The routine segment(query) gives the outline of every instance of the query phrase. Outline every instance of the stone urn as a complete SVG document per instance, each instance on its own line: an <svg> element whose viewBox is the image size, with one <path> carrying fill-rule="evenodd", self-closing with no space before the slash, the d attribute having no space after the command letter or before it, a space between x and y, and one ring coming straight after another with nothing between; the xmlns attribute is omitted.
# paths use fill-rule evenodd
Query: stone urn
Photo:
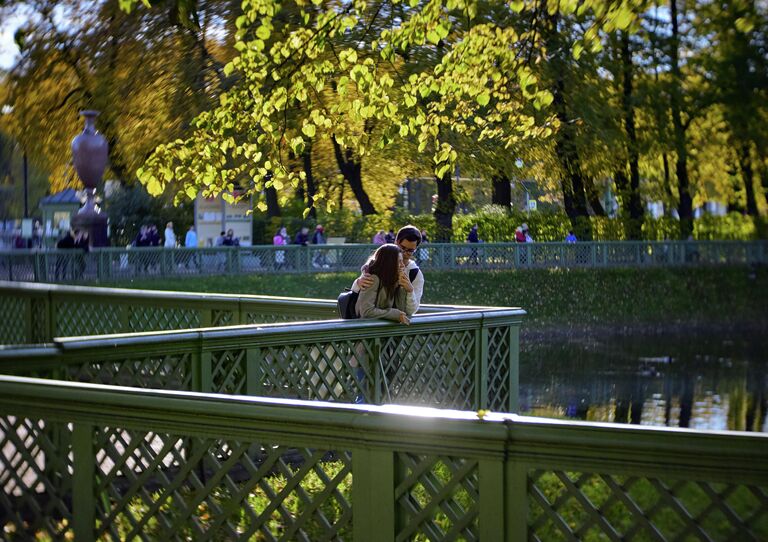
<svg viewBox="0 0 768 542"><path fill-rule="evenodd" d="M105 138L96 130L95 121L100 112L91 110L80 111L85 120L85 126L82 132L73 139L71 145L73 157L73 165L86 190L86 201L71 223L74 228L84 229L88 230L91 246L107 246L107 218L96 203L96 189L101 181L108 162L108 144Z"/></svg>

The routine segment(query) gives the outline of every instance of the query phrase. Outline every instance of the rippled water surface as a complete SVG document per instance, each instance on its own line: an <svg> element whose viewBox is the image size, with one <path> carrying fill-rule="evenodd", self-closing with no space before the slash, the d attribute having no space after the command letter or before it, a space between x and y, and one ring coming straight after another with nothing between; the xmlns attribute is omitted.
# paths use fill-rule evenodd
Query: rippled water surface
<svg viewBox="0 0 768 542"><path fill-rule="evenodd" d="M766 416L768 397L768 334L700 333L671 335L588 337L546 340L521 344L520 405L523 413L538 416L716 430L740 430L768 432Z"/></svg>

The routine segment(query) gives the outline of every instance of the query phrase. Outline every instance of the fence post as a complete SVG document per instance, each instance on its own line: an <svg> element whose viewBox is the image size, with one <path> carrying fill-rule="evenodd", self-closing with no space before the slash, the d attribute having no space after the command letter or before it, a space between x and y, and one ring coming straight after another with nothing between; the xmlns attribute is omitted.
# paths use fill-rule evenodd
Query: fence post
<svg viewBox="0 0 768 542"><path fill-rule="evenodd" d="M591 259L591 263L592 267L596 267L597 263L596 246L596 244L593 240L591 243L590 241Z"/></svg>
<svg viewBox="0 0 768 542"><path fill-rule="evenodd" d="M478 507L479 513L478 522L478 540L510 540L509 533L505 533L505 521L514 521L515 516L507 516L507 496L504 463L502 459L481 459L478 464L479 486L479 498Z"/></svg>
<svg viewBox="0 0 768 542"><path fill-rule="evenodd" d="M487 409L489 405L488 388L489 373L488 366L488 352L489 332L484 318L477 330L476 351L477 358L476 369L476 379L474 409Z"/></svg>
<svg viewBox="0 0 768 542"><path fill-rule="evenodd" d="M353 540L364 540L374 542L394 542L396 534L395 530L397 514L395 498L395 454L394 450L354 449L352 453L352 474L354 481L354 489L352 496Z"/></svg>
<svg viewBox="0 0 768 542"><path fill-rule="evenodd" d="M258 396L262 394L264 376L265 372L263 364L263 359L259 347L249 347L246 351L246 395L253 396Z"/></svg>
<svg viewBox="0 0 768 542"><path fill-rule="evenodd" d="M505 540L512 542L528 542L528 480L527 465L518 459L508 458L504 465L504 478L503 476L505 499L504 497L505 508L502 514L507 519Z"/></svg>
<svg viewBox="0 0 768 542"><path fill-rule="evenodd" d="M72 442L73 464L73 494L72 507L74 539L87 542L95 540L95 512L96 504L94 482L96 480L95 457L93 438L94 427L88 424L77 422L73 424Z"/></svg>
<svg viewBox="0 0 768 542"><path fill-rule="evenodd" d="M509 356L508 360L509 366L509 391L508 412L516 414L519 409L519 372L520 324L511 324L509 327Z"/></svg>
<svg viewBox="0 0 768 542"><path fill-rule="evenodd" d="M450 269L456 269L458 266L456 260L456 250L455 244L451 243L449 246L450 252Z"/></svg>

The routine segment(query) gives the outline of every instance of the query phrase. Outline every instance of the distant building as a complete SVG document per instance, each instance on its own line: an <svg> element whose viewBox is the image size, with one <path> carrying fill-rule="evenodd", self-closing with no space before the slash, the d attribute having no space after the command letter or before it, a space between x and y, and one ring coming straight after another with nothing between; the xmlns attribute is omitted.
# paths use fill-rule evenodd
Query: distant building
<svg viewBox="0 0 768 542"><path fill-rule="evenodd" d="M42 214L42 223L45 237L58 237L62 231L69 229L72 217L76 214L81 205L81 201L77 191L72 188L68 188L60 192L41 198L39 204Z"/></svg>

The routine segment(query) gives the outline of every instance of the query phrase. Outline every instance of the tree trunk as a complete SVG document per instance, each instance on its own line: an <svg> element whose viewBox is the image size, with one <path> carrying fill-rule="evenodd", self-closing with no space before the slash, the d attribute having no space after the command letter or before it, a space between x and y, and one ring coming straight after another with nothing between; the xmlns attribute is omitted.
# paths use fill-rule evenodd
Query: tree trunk
<svg viewBox="0 0 768 542"><path fill-rule="evenodd" d="M343 153L341 148L334 138L332 138L333 147L338 166L343 176L350 186L357 200L363 215L371 215L377 213L369 197L365 191L362 183L361 172L361 164L359 160L355 158L351 149L345 149Z"/></svg>
<svg viewBox="0 0 768 542"><path fill-rule="evenodd" d="M456 206L456 201L453 190L453 181L450 173L446 173L442 179L437 179L437 191L438 197L434 213L437 229L435 237L436 241L441 242L450 242L452 237L452 221Z"/></svg>
<svg viewBox="0 0 768 542"><path fill-rule="evenodd" d="M629 35L625 32L621 32L622 81L622 105L624 113L624 123L627 136L627 146L630 175L627 189L622 198L622 204L625 208L629 226L626 232L629 239L640 239L643 219L643 209L639 189L640 183L638 146L635 123L635 112L633 100L633 83L634 69L630 48Z"/></svg>
<svg viewBox="0 0 768 542"><path fill-rule="evenodd" d="M277 217L281 217L281 210L279 205L278 196L276 189L272 186L267 186L269 187L265 187L265 198L267 206L267 218Z"/></svg>
<svg viewBox="0 0 768 542"><path fill-rule="evenodd" d="M748 214L753 217L758 217L759 213L754 188L754 177L751 157L750 153L751 149L749 143L742 143L739 147L739 164L744 185L746 198L746 209Z"/></svg>
<svg viewBox="0 0 768 542"><path fill-rule="evenodd" d="M553 104L560 126L555 138L555 151L563 171L561 185L565 209L577 237L586 241L592 240L592 234L580 162L572 120L567 110L565 99L566 91L565 76L570 48L562 42L556 15L550 16L548 34L546 40L547 49L553 52L550 64L553 77L552 91L553 95Z"/></svg>
<svg viewBox="0 0 768 542"><path fill-rule="evenodd" d="M594 215L605 217L607 214L604 208L601 200L599 191L597 189L591 176L584 176L585 189L590 206L592 208Z"/></svg>
<svg viewBox="0 0 768 542"><path fill-rule="evenodd" d="M312 172L312 161L311 152L312 148L311 144L307 144L302 155L303 169L305 173L306 191L306 205L309 209L308 217L316 218L316 210L314 198L317 191L317 187Z"/></svg>
<svg viewBox="0 0 768 542"><path fill-rule="evenodd" d="M681 108L682 104L681 89L682 81L679 62L679 34L677 0L670 0L670 16L672 24L671 51L670 57L671 63L672 81L670 97L672 118L674 130L675 149L677 154L676 165L676 172L678 187L678 211L680 222L680 239L686 239L693 233L693 216L692 199L687 168L687 146L685 130L681 117Z"/></svg>
<svg viewBox="0 0 768 542"><path fill-rule="evenodd" d="M502 206L509 210L511 207L512 192L509 178L503 174L499 174L492 177L491 181L492 183L492 204Z"/></svg>
<svg viewBox="0 0 768 542"><path fill-rule="evenodd" d="M766 198L766 202L768 205L768 166L766 166L765 157L758 155L760 159L759 165L760 179L764 197Z"/></svg>
<svg viewBox="0 0 768 542"><path fill-rule="evenodd" d="M579 239L592 240L591 224L589 218L583 178L580 165L580 159L576 146L575 135L565 106L564 93L565 84L562 78L558 78L555 86L554 99L555 108L561 127L556 136L556 153L563 170L563 177L561 181L566 212L570 220L575 233Z"/></svg>

